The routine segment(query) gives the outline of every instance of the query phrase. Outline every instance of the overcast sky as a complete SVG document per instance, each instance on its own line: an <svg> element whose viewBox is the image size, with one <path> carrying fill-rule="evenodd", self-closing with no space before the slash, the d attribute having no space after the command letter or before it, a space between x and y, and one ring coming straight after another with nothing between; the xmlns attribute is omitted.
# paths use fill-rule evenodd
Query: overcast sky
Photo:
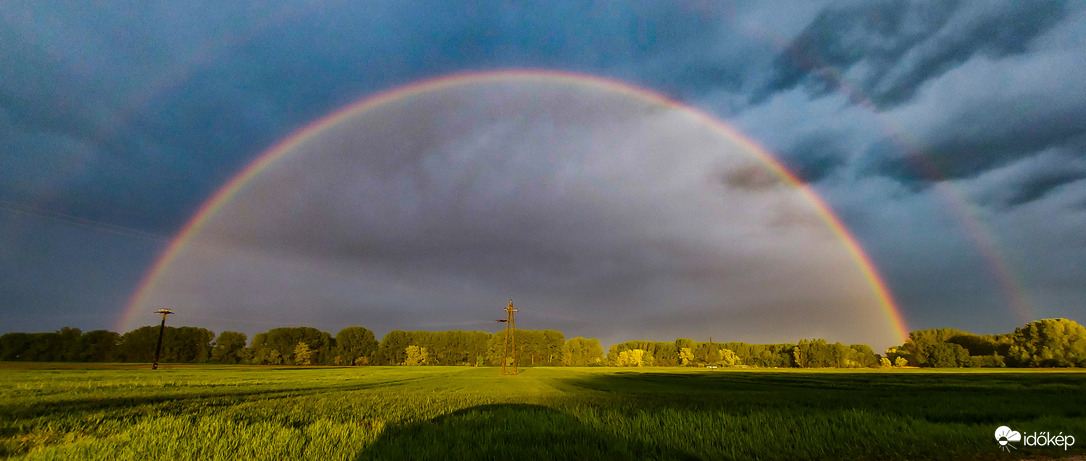
<svg viewBox="0 0 1086 461"><path fill-rule="evenodd" d="M1038 317L1086 318L1086 8L1080 2L706 2L572 3L524 8L500 3L278 2L276 6L188 2L79 4L0 2L0 331L115 328L140 281L201 204L264 151L326 114L381 91L452 73L520 68L586 73L643 87L709 113L765 147L821 196L852 232L884 277L910 329L952 327L981 333L1004 332ZM582 94L567 87L525 82L450 92L437 102L423 98L352 121L352 132L383 140L365 149L335 148L352 135L330 133L270 170L208 226L205 248L230 248L167 278L189 292L171 323L254 332L302 323L335 332L345 323L366 325L382 336L389 329L489 329L508 298L524 298L524 325L614 340L713 335L715 340L796 340L803 336L880 343L872 315L853 264L845 264L790 187L765 175L751 157L678 114L605 94ZM198 269L233 273L252 292L266 293L260 316L211 305L230 299L225 288L193 285ZM774 291L772 280L789 280L800 288ZM522 260L507 270L494 267L510 257Z"/></svg>

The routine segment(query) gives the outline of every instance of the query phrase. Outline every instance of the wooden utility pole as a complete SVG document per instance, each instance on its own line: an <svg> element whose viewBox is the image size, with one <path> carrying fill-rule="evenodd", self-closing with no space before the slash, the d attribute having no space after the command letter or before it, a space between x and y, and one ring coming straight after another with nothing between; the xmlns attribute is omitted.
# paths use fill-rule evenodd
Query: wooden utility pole
<svg viewBox="0 0 1086 461"><path fill-rule="evenodd" d="M515 326L514 313L518 311L513 305L512 299L505 310L507 313L507 318L505 321L507 325L502 363L501 375L502 374L518 374L515 347ZM512 352L512 373L507 373L506 365L510 352Z"/></svg>
<svg viewBox="0 0 1086 461"><path fill-rule="evenodd" d="M168 309L161 309L155 312L163 315L160 326L160 330L157 342L154 359L152 366L152 370L157 369L159 360L165 323L167 314L168 315L173 313Z"/></svg>

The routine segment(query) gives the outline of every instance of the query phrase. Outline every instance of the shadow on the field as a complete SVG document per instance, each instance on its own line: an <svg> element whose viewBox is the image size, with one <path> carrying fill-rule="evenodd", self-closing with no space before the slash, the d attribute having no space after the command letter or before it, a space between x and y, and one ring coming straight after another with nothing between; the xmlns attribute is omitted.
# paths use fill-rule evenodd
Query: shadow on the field
<svg viewBox="0 0 1086 461"><path fill-rule="evenodd" d="M1010 419L1029 420L1046 416L1080 418L1083 414L1082 405L1072 403L1083 399L1081 390L1086 382L1086 373L934 373L822 370L785 371L713 371L672 373L653 370L588 374L560 380L569 395L590 395L594 406L624 412L653 412L663 410L702 412L742 416L754 413L767 413L820 415L829 412L862 411L934 422L998 425Z"/></svg>
<svg viewBox="0 0 1086 461"><path fill-rule="evenodd" d="M387 459L493 459L499 460L564 459L654 459L677 460L700 459L690 454L649 445L629 438L606 433L589 427L571 415L544 406L523 404L495 404L466 408L430 420L387 428L373 444L357 456L356 460Z"/></svg>

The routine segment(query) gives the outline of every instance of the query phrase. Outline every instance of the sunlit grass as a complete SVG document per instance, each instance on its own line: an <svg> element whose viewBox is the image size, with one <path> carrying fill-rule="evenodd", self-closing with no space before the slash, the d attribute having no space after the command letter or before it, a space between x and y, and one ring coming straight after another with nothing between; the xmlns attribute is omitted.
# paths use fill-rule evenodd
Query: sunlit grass
<svg viewBox="0 0 1086 461"><path fill-rule="evenodd" d="M1063 450L1023 447L1008 456L999 452L992 434L997 425L1081 435L1084 442L1065 454L1081 454L1086 445L1086 373L1025 371L829 370L809 371L752 369L742 370L571 368L527 368L519 376L499 376L496 368L436 367L166 367L157 371L130 367L58 367L0 364L0 456L30 459L386 459L394 458L655 459L922 459L1063 456Z"/></svg>

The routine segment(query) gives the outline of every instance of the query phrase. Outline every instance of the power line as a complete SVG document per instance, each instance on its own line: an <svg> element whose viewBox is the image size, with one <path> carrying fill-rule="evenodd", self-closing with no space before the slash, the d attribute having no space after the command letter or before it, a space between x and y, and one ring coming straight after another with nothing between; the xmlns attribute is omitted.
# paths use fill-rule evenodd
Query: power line
<svg viewBox="0 0 1086 461"><path fill-rule="evenodd" d="M171 236L147 232L131 228L89 219L29 205L4 200L0 200L0 209L13 213L36 217L54 221L85 229L139 238L156 242L167 243L171 241Z"/></svg>

